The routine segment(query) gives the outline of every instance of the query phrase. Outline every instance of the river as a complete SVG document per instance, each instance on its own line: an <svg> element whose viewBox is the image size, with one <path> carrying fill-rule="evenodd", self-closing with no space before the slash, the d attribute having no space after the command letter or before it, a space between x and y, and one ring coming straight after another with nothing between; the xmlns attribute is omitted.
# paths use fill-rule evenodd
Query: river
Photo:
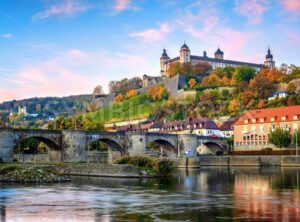
<svg viewBox="0 0 300 222"><path fill-rule="evenodd" d="M175 177L167 180L125 179L72 177L72 182L63 184L26 186L22 185L1 185L0 194L0 221L23 221L34 222L61 221L65 222L72 221L88 222L93 221L205 221L300 221L300 169L294 168L205 168L194 170L179 170Z"/></svg>

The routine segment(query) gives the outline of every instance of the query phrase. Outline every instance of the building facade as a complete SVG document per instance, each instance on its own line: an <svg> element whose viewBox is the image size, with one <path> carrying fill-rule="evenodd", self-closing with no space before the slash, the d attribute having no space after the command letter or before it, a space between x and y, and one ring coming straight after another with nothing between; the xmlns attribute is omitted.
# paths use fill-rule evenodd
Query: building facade
<svg viewBox="0 0 300 222"><path fill-rule="evenodd" d="M235 149L242 148L242 149L261 148L268 146L269 147L272 145L268 143L269 134L277 128L280 128L286 130L291 134L299 130L300 124L300 106L290 106L286 107L256 110L251 110L237 120L234 125L234 139Z"/></svg>
<svg viewBox="0 0 300 222"><path fill-rule="evenodd" d="M180 49L179 52L179 56L171 59L168 55L166 49L163 49L163 52L160 58L160 62L161 76L165 76L167 75L170 64L177 62L183 63L187 63L191 62L193 64L202 63L206 63L210 65L214 69L218 67L222 67L221 68L229 66L231 67L235 67L243 65L247 65L254 68L258 71L264 67L273 68L275 67L275 61L273 61L273 56L271 53L271 51L269 47L268 50L264 64L260 64L238 61L224 59L224 53L218 46L218 48L214 54L214 57L208 57L206 51L204 51L202 56L195 55L191 55L191 52L188 46L187 46L185 42Z"/></svg>

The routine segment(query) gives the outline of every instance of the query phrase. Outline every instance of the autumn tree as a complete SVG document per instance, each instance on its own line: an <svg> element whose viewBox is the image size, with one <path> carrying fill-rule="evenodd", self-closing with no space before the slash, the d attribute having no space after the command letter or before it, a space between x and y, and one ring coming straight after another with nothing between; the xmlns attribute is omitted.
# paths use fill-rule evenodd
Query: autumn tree
<svg viewBox="0 0 300 222"><path fill-rule="evenodd" d="M258 98L265 99L272 95L274 93L275 89L275 87L269 79L264 75L260 74L250 81L249 88L254 94L255 97Z"/></svg>
<svg viewBox="0 0 300 222"><path fill-rule="evenodd" d="M192 89L197 85L197 81L193 78L191 79L190 79L188 83L190 88Z"/></svg>
<svg viewBox="0 0 300 222"><path fill-rule="evenodd" d="M244 82L248 82L255 76L256 72L255 68L245 65L240 66L236 67L234 74L233 72L233 76L237 81L239 83Z"/></svg>
<svg viewBox="0 0 300 222"><path fill-rule="evenodd" d="M264 100L260 99L262 100L259 100L257 107L259 109L263 109L265 107L265 103Z"/></svg>
<svg viewBox="0 0 300 222"><path fill-rule="evenodd" d="M103 95L104 94L103 87L100 85L99 85L95 87L93 93L94 97L95 96Z"/></svg>
<svg viewBox="0 0 300 222"><path fill-rule="evenodd" d="M228 111L229 111L231 115L236 116L238 113L240 109L240 104L238 100L239 99L235 99L231 100L229 104Z"/></svg>
<svg viewBox="0 0 300 222"><path fill-rule="evenodd" d="M242 95L242 101L244 105L247 105L254 97L254 93L252 91L249 90L245 91Z"/></svg>
<svg viewBox="0 0 300 222"><path fill-rule="evenodd" d="M202 86L218 86L222 85L222 81L221 80L217 75L217 74L213 72L208 76L207 76L204 78L203 79L201 85Z"/></svg>
<svg viewBox="0 0 300 222"><path fill-rule="evenodd" d="M212 69L211 65L207 64L209 63L203 62L199 62L195 64L194 67L193 73L196 74L208 74L211 69Z"/></svg>
<svg viewBox="0 0 300 222"><path fill-rule="evenodd" d="M137 91L134 89L130 89L132 90L128 90L126 94L126 98L131 98L136 96L137 95Z"/></svg>
<svg viewBox="0 0 300 222"><path fill-rule="evenodd" d="M175 62L173 63L172 63L169 65L168 72L169 77L172 77L176 75L181 73L182 71L182 64L179 62Z"/></svg>
<svg viewBox="0 0 300 222"><path fill-rule="evenodd" d="M114 103L118 103L123 101L124 99L124 97L122 93L119 93L114 99Z"/></svg>
<svg viewBox="0 0 300 222"><path fill-rule="evenodd" d="M295 93L297 89L296 86L294 82L290 82L287 87L287 91L290 93Z"/></svg>
<svg viewBox="0 0 300 222"><path fill-rule="evenodd" d="M147 92L147 96L153 101L159 101L163 99L167 99L168 95L166 88L162 85L154 85L156 86L152 86Z"/></svg>

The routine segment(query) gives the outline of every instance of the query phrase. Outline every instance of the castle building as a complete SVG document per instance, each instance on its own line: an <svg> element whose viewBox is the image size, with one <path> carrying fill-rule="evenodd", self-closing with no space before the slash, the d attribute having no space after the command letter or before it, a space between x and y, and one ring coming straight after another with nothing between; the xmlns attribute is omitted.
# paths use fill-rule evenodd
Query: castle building
<svg viewBox="0 0 300 222"><path fill-rule="evenodd" d="M160 59L161 76L165 76L167 75L170 64L178 62L182 63L191 63L194 65L198 63L206 63L210 65L214 69L219 68L217 67L223 68L228 66L233 67L241 66L242 65L246 65L254 68L258 71L264 67L273 68L275 68L275 61L273 61L273 56L271 53L271 51L269 47L268 50L264 64L259 64L239 61L231 60L224 59L224 53L218 46L218 48L214 54L214 57L208 57L206 51L204 51L202 56L192 55L190 50L184 41L184 43L182 46L179 51L179 56L171 59L170 58L167 53L166 49L163 49L163 52Z"/></svg>

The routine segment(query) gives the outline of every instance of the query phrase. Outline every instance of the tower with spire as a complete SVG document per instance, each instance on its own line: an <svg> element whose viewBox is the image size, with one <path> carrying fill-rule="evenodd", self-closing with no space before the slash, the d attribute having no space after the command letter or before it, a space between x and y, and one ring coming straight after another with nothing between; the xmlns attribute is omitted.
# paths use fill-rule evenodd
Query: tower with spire
<svg viewBox="0 0 300 222"><path fill-rule="evenodd" d="M167 62L170 58L167 53L165 48L164 47L163 52L160 58L160 62L161 76L165 76L166 74L167 68L167 64L166 64Z"/></svg>
<svg viewBox="0 0 300 222"><path fill-rule="evenodd" d="M223 60L224 58L224 52L220 50L219 45L218 48L214 54L215 58L216 59Z"/></svg>
<svg viewBox="0 0 300 222"><path fill-rule="evenodd" d="M186 44L184 40L184 43L180 49L179 53L180 55L180 62L182 63L186 63L191 62L191 58L190 51L189 47Z"/></svg>
<svg viewBox="0 0 300 222"><path fill-rule="evenodd" d="M270 47L268 47L268 49L265 59L266 57L264 64L264 66L270 69L276 68L275 67L275 61L273 59L273 55L271 53Z"/></svg>

